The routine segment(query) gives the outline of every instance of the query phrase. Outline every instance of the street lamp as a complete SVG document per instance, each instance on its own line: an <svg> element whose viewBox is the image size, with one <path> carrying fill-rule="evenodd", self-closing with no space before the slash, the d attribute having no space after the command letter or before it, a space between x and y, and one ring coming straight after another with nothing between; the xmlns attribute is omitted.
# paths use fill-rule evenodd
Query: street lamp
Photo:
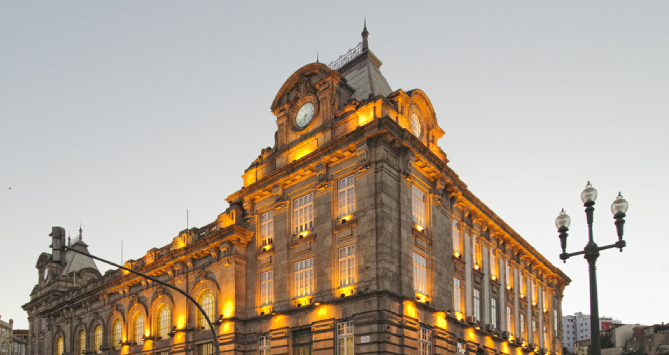
<svg viewBox="0 0 669 355"><path fill-rule="evenodd" d="M599 333L599 320L596 269L596 261L600 254L598 251L613 248L619 248L621 253L627 243L622 239L625 214L628 208L628 204L620 193L612 204L611 209L617 230L618 240L615 244L600 247L594 242L592 228L594 207L597 196L597 190L588 182L581 195L582 202L584 203L588 226L589 240L583 251L572 253L566 253L566 244L571 218L562 210L555 221L563 251L560 255L560 259L565 262L570 257L583 254L589 265L590 291L591 325L591 342L594 355L601 355L601 349Z"/></svg>

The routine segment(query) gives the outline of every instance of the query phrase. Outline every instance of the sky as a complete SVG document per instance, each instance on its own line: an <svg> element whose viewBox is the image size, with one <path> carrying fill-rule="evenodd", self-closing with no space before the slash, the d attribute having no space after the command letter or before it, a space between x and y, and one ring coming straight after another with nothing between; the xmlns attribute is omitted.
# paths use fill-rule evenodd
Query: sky
<svg viewBox="0 0 669 355"><path fill-rule="evenodd" d="M49 252L51 226L63 226L74 238L81 224L90 252L113 261L126 260L140 258L151 248L167 245L184 228L208 224L229 206L224 199L242 186L241 175L264 148L273 145L276 126L270 106L277 92L293 72L317 59L326 64L356 45L366 16L370 48L384 63L381 70L393 90L420 88L429 96L445 136L438 142L450 160L449 165L481 200L573 281L565 291L563 314L589 313L588 263L579 256L561 263L559 241L554 221L562 207L573 218L567 251L581 251L587 242L587 227L580 194L589 179L599 192L594 219L594 240L601 246L617 241L610 205L620 190L629 203L625 229L626 249L603 251L598 261L600 315L613 316L627 323L652 324L669 321L669 308L659 302L669 288L666 221L669 174L669 40L669 1L513 2L461 1L410 2L382 1L350 2L186 2L164 1L64 2L0 1L0 224L4 230L0 247L0 314L3 320L15 319L15 328L27 328L26 314L21 308L37 281L36 261L41 252ZM98 262L101 272L110 268Z"/></svg>

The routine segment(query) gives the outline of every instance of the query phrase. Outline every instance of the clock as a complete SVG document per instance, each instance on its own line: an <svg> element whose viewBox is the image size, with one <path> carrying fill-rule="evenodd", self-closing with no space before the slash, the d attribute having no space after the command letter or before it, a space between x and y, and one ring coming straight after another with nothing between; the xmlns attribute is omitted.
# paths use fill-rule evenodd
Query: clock
<svg viewBox="0 0 669 355"><path fill-rule="evenodd" d="M417 113L413 112L411 116L411 126L413 134L417 137L420 137L422 130L422 128L420 120Z"/></svg>
<svg viewBox="0 0 669 355"><path fill-rule="evenodd" d="M298 128L304 128L310 123L313 118L315 109L313 102L307 102L301 106L298 111L295 120L296 124Z"/></svg>
<svg viewBox="0 0 669 355"><path fill-rule="evenodd" d="M44 271L44 280L46 280L48 276L48 269L45 268Z"/></svg>

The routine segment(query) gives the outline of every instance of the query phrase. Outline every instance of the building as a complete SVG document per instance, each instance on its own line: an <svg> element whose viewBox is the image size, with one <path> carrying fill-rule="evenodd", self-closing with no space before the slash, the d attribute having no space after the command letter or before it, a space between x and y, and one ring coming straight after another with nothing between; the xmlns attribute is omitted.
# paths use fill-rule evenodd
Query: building
<svg viewBox="0 0 669 355"><path fill-rule="evenodd" d="M575 353L574 343L577 341L590 339L591 330L590 325L591 315L585 315L581 312L578 312L573 315L562 316L564 345L570 352ZM611 328L613 324L623 324L620 320L615 319L611 317L600 317L600 330L607 330Z"/></svg>
<svg viewBox="0 0 669 355"><path fill-rule="evenodd" d="M8 323L2 320L0 316L0 355L10 355L11 349L12 339L13 321L11 318Z"/></svg>
<svg viewBox="0 0 669 355"><path fill-rule="evenodd" d="M26 355L26 351L28 342L28 335L29 333L27 329L18 329L13 331L12 355Z"/></svg>
<svg viewBox="0 0 669 355"><path fill-rule="evenodd" d="M380 71L381 61L369 50L366 27L360 44L329 66L318 62L305 65L287 79L270 105L278 126L273 147L265 148L243 174L243 187L228 197L229 207L209 224L179 232L169 244L151 249L141 258L125 262L127 268L149 274L173 285L197 299L212 320L222 354L454 354L561 354L561 300L570 279L478 199L449 167L447 156L436 143L444 134L428 97L422 90L392 90ZM40 254L36 266L40 276L25 308L30 323L30 355L97 353L107 354L206 355L213 353L213 337L205 317L182 294L122 270L110 270L101 276L93 261L68 250L65 265L55 263L52 254ZM89 250L81 235L68 245L79 250ZM64 244L64 230L54 226L53 235Z"/></svg>
<svg viewBox="0 0 669 355"><path fill-rule="evenodd" d="M0 315L0 355L25 355L26 351L28 331L26 330L13 330L13 320L11 319L7 322L2 321Z"/></svg>
<svg viewBox="0 0 669 355"><path fill-rule="evenodd" d="M574 342L574 354L579 355L588 355L588 349L591 344L591 340L589 337L588 339L580 340Z"/></svg>
<svg viewBox="0 0 669 355"><path fill-rule="evenodd" d="M657 324L650 326L639 326L635 327L632 338L628 340L624 346L626 352L631 352L644 353L650 355L665 354L669 354L669 324Z"/></svg>

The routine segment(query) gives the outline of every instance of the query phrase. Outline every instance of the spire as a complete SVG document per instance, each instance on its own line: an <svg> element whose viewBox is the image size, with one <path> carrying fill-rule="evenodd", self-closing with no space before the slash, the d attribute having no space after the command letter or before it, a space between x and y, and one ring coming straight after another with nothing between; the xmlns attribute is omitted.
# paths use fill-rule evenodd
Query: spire
<svg viewBox="0 0 669 355"><path fill-rule="evenodd" d="M319 63L319 59L318 50L317 52L317 59L316 63Z"/></svg>
<svg viewBox="0 0 669 355"><path fill-rule="evenodd" d="M368 39L369 32L367 31L366 24L366 16L364 19L364 28L362 34L363 41L362 42L362 50L364 51L368 49Z"/></svg>
<svg viewBox="0 0 669 355"><path fill-rule="evenodd" d="M82 241L83 241L82 234L82 230L81 225L80 223L79 236L79 240Z"/></svg>

